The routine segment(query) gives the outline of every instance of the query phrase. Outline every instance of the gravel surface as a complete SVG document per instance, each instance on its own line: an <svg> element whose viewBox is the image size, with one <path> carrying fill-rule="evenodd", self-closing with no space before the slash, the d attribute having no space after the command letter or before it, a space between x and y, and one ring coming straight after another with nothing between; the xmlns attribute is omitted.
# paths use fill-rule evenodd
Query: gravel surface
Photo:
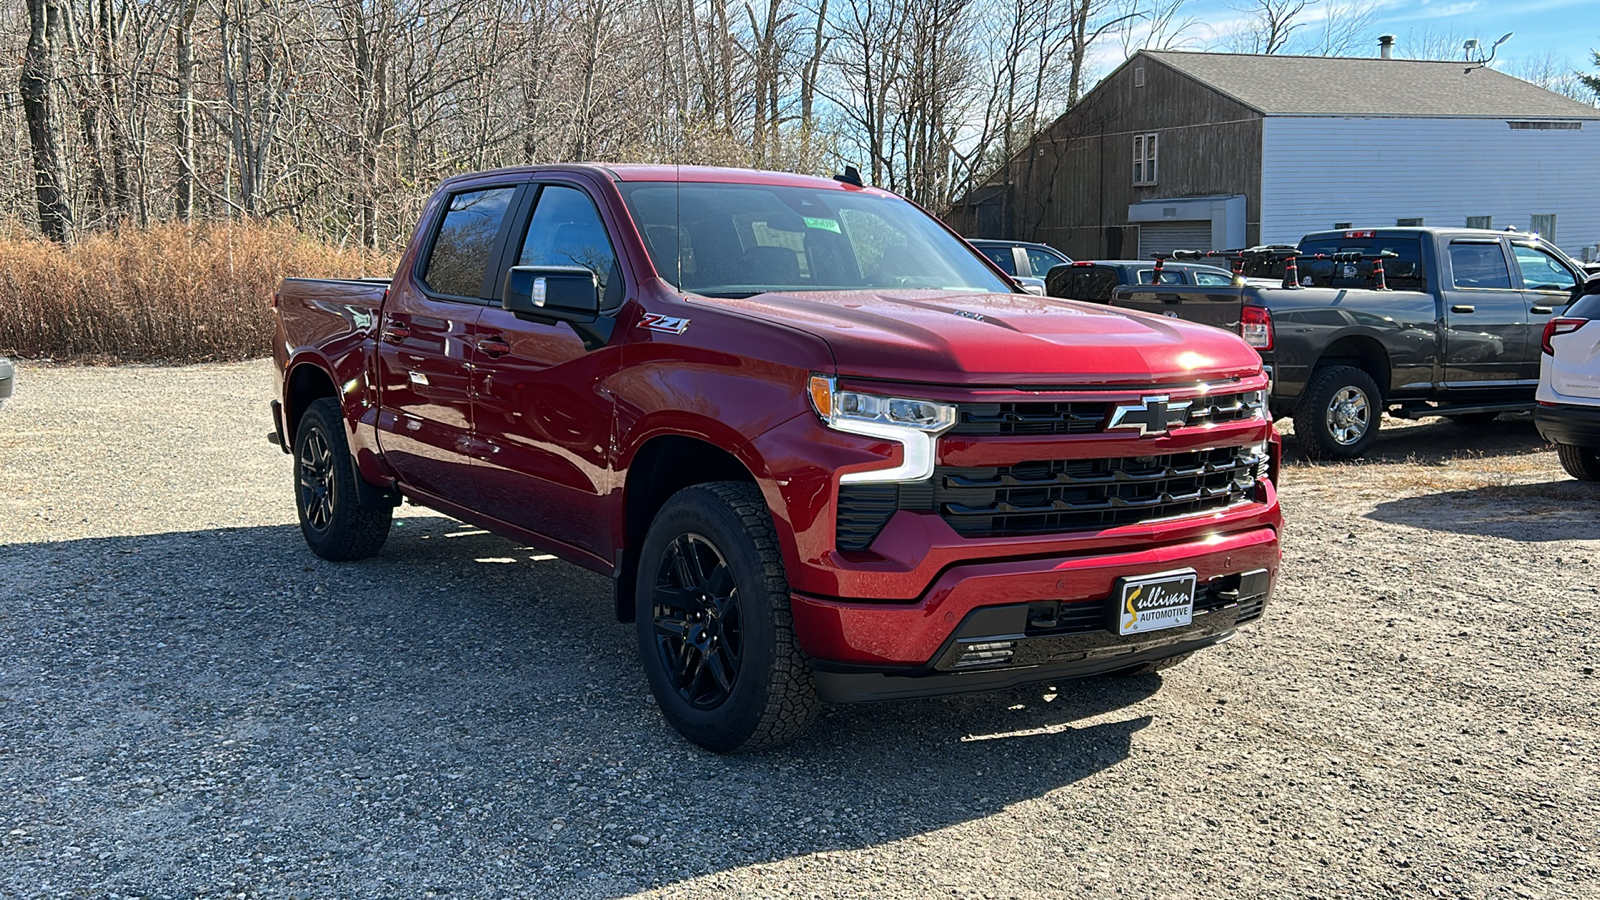
<svg viewBox="0 0 1600 900"><path fill-rule="evenodd" d="M1286 574L1262 624L1160 676L1090 680L951 699L829 709L802 741L770 753L723 759L691 748L665 725L649 699L627 628L611 623L607 580L411 506L377 560L335 566L312 557L293 523L289 459L266 442L269 363L174 368L20 368L17 398L0 412L0 897L1169 897L1594 897L1600 894L1600 639L1593 610L1600 604L1600 491L1569 480L1525 420L1470 430L1438 422L1387 429L1369 462L1315 466L1291 457L1285 474Z"/></svg>

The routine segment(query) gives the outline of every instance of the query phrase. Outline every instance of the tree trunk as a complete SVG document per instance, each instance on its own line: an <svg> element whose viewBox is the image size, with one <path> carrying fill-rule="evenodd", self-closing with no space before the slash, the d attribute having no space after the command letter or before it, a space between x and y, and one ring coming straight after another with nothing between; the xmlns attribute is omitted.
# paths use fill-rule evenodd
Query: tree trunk
<svg viewBox="0 0 1600 900"><path fill-rule="evenodd" d="M178 175L175 190L175 212L180 221L191 221L195 213L194 193L195 145L194 122L194 88L193 23L198 7L198 0L185 0L177 33L177 85L178 89L177 154Z"/></svg>
<svg viewBox="0 0 1600 900"><path fill-rule="evenodd" d="M20 80L20 87L32 150L35 190L41 232L52 240L63 243L70 239L73 217L65 189L67 179L62 150L64 130L58 93L63 12L59 0L27 0L30 34Z"/></svg>

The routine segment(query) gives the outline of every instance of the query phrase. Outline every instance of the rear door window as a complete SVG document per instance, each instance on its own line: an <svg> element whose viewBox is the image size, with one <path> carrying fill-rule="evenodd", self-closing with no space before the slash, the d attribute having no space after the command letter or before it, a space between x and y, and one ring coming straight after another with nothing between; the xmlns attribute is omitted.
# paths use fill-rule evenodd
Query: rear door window
<svg viewBox="0 0 1600 900"><path fill-rule="evenodd" d="M1191 283L1184 270L1164 268L1161 274L1160 283L1166 285L1181 285ZM1156 284L1154 269L1141 269L1138 273L1139 284Z"/></svg>
<svg viewBox="0 0 1600 900"><path fill-rule="evenodd" d="M1529 245L1513 244L1513 252L1523 280L1524 287L1529 290L1570 292L1577 282L1576 276L1550 254L1539 248Z"/></svg>
<svg viewBox="0 0 1600 900"><path fill-rule="evenodd" d="M1469 289L1492 289L1509 290L1511 286L1510 272L1501 245L1497 242L1490 243L1474 242L1452 242L1449 247L1453 285L1458 288Z"/></svg>
<svg viewBox="0 0 1600 900"><path fill-rule="evenodd" d="M476 298L483 295L487 268L516 188L504 187L458 193L451 197L432 244L422 280L430 290L445 295Z"/></svg>
<svg viewBox="0 0 1600 900"><path fill-rule="evenodd" d="M1230 286L1233 281L1232 275L1201 271L1195 271L1194 276L1195 284L1202 286Z"/></svg>

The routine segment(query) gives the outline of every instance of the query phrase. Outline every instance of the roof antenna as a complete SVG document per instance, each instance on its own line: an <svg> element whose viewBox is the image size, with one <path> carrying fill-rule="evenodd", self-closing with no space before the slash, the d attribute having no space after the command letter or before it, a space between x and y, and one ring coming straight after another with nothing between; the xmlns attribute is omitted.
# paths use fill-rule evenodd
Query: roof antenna
<svg viewBox="0 0 1600 900"><path fill-rule="evenodd" d="M1513 32L1508 32L1495 41L1487 57L1482 57L1464 69L1464 74L1469 74L1476 69L1483 68L1489 65L1494 60L1498 47L1513 36ZM1480 46L1474 38L1464 43L1463 48L1467 55L1468 60L1471 61L1471 53Z"/></svg>
<svg viewBox="0 0 1600 900"><path fill-rule="evenodd" d="M859 187L865 187L858 168L852 165L846 165L843 174L836 174L832 176L833 179L842 183Z"/></svg>

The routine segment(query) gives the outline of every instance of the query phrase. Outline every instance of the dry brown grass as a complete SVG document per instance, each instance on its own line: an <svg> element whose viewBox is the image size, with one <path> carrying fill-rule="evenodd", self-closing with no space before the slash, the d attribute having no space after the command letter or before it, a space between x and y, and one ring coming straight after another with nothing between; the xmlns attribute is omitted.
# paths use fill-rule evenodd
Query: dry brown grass
<svg viewBox="0 0 1600 900"><path fill-rule="evenodd" d="M353 277L390 274L394 257L320 243L286 226L220 223L203 225L172 224L89 236L66 249L13 229L0 229L0 355L36 359L116 362L155 361L178 363L248 359L267 354L271 335L270 297L283 276Z"/></svg>

